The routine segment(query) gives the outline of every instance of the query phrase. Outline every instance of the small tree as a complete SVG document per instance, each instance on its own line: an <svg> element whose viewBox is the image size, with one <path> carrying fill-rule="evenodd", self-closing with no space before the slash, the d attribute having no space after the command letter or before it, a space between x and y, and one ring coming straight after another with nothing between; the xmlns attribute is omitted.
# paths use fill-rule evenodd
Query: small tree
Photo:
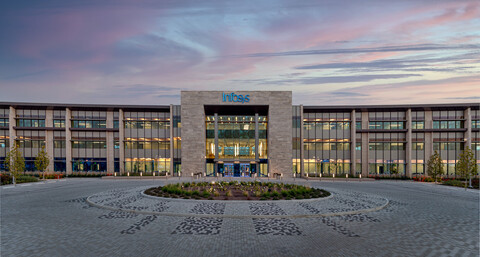
<svg viewBox="0 0 480 257"><path fill-rule="evenodd" d="M333 174L337 174L339 167L338 162L337 164L337 160L332 160L330 163L330 171L332 172L333 169Z"/></svg>
<svg viewBox="0 0 480 257"><path fill-rule="evenodd" d="M43 179L45 179L45 171L47 168L50 162L50 158L48 154L47 154L45 150L45 146L42 146L42 148L40 152L38 154L35 160L35 166L37 169L37 170L42 172L43 174Z"/></svg>
<svg viewBox="0 0 480 257"><path fill-rule="evenodd" d="M7 170L9 171L13 178L13 184L16 185L16 181L23 171L24 171L25 167L25 161L19 148L17 144L18 143L15 143L13 148L8 152L4 162L5 165Z"/></svg>
<svg viewBox="0 0 480 257"><path fill-rule="evenodd" d="M442 164L442 160L438 152L436 150L435 152L429 159L427 163L427 173L434 178L436 184L437 180L437 177L443 175L444 171L444 168Z"/></svg>
<svg viewBox="0 0 480 257"><path fill-rule="evenodd" d="M459 156L459 159L457 163L456 170L457 172L460 176L465 178L465 190L466 188L466 183L468 178L469 182L469 187L471 187L471 177L476 175L476 161L473 153L469 147L465 147L467 148L461 152Z"/></svg>

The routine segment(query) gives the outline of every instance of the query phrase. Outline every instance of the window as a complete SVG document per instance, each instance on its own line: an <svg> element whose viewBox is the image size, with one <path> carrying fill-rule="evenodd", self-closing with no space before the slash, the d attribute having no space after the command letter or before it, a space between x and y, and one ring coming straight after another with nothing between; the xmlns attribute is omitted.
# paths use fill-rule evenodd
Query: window
<svg viewBox="0 0 480 257"><path fill-rule="evenodd" d="M171 124L167 121L168 122L156 121L126 121L125 124L125 128L134 129L169 129L170 125Z"/></svg>
<svg viewBox="0 0 480 257"><path fill-rule="evenodd" d="M433 128L436 129L456 129L463 128L463 122L461 121L447 121L441 120L443 121L433 121Z"/></svg>
<svg viewBox="0 0 480 257"><path fill-rule="evenodd" d="M9 125L9 120L7 119L0 119L0 127L8 127Z"/></svg>
<svg viewBox="0 0 480 257"><path fill-rule="evenodd" d="M65 120L54 120L53 123L54 123L54 127L57 128L65 128Z"/></svg>
<svg viewBox="0 0 480 257"><path fill-rule="evenodd" d="M412 129L424 129L424 121L413 121L412 124Z"/></svg>
<svg viewBox="0 0 480 257"><path fill-rule="evenodd" d="M356 148L354 149L358 150L361 150L361 147L362 143L356 143Z"/></svg>
<svg viewBox="0 0 480 257"><path fill-rule="evenodd" d="M19 147L22 148L42 148L45 144L46 143L42 140L18 140Z"/></svg>
<svg viewBox="0 0 480 257"><path fill-rule="evenodd" d="M75 120L73 121L72 122L72 127L75 128L106 128L106 121L104 120Z"/></svg>
<svg viewBox="0 0 480 257"><path fill-rule="evenodd" d="M412 150L424 150L424 144L423 142L419 143L421 142L417 143L412 143Z"/></svg>
<svg viewBox="0 0 480 257"><path fill-rule="evenodd" d="M54 140L54 148L65 148L66 144L64 140Z"/></svg>
<svg viewBox="0 0 480 257"><path fill-rule="evenodd" d="M480 128L480 120L472 120L472 128ZM1 125L1 120L0 123Z"/></svg>
<svg viewBox="0 0 480 257"><path fill-rule="evenodd" d="M106 149L106 141L72 141L72 148L79 148L96 149Z"/></svg>
<svg viewBox="0 0 480 257"><path fill-rule="evenodd" d="M363 122L359 121L356 121L356 129L362 129L362 124L361 123Z"/></svg>
<svg viewBox="0 0 480 257"><path fill-rule="evenodd" d="M17 122L17 126L20 127L45 127L45 120L43 119L18 119Z"/></svg>
<svg viewBox="0 0 480 257"><path fill-rule="evenodd" d="M391 130L404 129L404 122L400 121L379 121L373 122L375 121L370 121L369 124L369 129L380 129Z"/></svg>

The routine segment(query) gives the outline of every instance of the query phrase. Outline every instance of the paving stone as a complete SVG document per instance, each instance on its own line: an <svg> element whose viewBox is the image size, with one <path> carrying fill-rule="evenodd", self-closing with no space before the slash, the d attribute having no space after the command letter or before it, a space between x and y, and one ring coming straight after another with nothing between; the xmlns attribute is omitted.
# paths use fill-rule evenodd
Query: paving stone
<svg viewBox="0 0 480 257"><path fill-rule="evenodd" d="M316 182L298 180L294 183L304 183L331 191L333 196L324 200L250 202L177 200L144 197L141 193L146 188L179 181L175 180L162 181L82 179L64 179L56 183L43 183L25 187L0 187L1 256L248 256L479 256L479 192L421 183L405 182ZM387 198L389 202L386 207L378 211L326 217L294 217L291 215L305 215L335 213L373 208L384 205ZM122 208L129 211L115 211L89 206L87 198L97 204L117 208ZM142 214L131 211L149 211L157 214ZM175 213L188 216L169 216ZM231 218L231 215L245 218Z"/></svg>

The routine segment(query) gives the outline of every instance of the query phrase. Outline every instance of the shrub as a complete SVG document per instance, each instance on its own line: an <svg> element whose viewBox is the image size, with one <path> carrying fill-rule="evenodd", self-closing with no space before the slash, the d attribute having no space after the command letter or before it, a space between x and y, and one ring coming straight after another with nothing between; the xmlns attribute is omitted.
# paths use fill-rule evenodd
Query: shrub
<svg viewBox="0 0 480 257"><path fill-rule="evenodd" d="M453 186L460 187L464 187L464 182L463 182L459 180L447 180L449 181L444 181L443 183L444 185Z"/></svg>
<svg viewBox="0 0 480 257"><path fill-rule="evenodd" d="M207 191L203 191L202 197L203 196L204 198L208 198L212 195Z"/></svg>
<svg viewBox="0 0 480 257"><path fill-rule="evenodd" d="M1 185L10 184L12 183L12 179L10 175L6 173L1 173L3 174L0 174L1 181Z"/></svg>
<svg viewBox="0 0 480 257"><path fill-rule="evenodd" d="M226 192L226 196L228 197L232 197L233 195L233 194L230 190Z"/></svg>
<svg viewBox="0 0 480 257"><path fill-rule="evenodd" d="M32 182L36 182L39 180L35 177L31 176L19 176L17 180L17 183L25 183Z"/></svg>
<svg viewBox="0 0 480 257"><path fill-rule="evenodd" d="M249 195L248 191L244 191L242 192L245 197L248 197Z"/></svg>

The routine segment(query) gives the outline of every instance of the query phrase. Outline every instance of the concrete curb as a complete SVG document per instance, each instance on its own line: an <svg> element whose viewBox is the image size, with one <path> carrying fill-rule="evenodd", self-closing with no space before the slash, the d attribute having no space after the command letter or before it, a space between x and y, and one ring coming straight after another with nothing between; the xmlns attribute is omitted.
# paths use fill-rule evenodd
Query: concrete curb
<svg viewBox="0 0 480 257"><path fill-rule="evenodd" d="M332 213L315 214L271 215L237 215L203 214L178 213L160 212L148 211L144 211L125 209L107 206L98 204L91 201L90 196L85 200L90 206L113 211L120 211L124 212L148 215L155 215L175 217L196 217L203 218L207 217L214 218L245 219L260 218L276 219L287 218L312 218L329 217L338 216L359 214L377 211L383 209L389 205L389 200L386 198L382 198L386 201L383 205L372 208L344 212ZM202 201L205 202L226 202L233 203L233 201L205 200L192 200L196 202ZM304 200L282 200L288 202L305 202L312 199L308 199ZM272 202L280 202L278 201L246 201L249 202L261 203ZM144 196L143 191L141 196ZM166 199L171 200L168 198L161 198ZM181 200L187 200L186 198ZM332 195L328 197L329 199ZM319 200L318 199L313 199L314 200Z"/></svg>

